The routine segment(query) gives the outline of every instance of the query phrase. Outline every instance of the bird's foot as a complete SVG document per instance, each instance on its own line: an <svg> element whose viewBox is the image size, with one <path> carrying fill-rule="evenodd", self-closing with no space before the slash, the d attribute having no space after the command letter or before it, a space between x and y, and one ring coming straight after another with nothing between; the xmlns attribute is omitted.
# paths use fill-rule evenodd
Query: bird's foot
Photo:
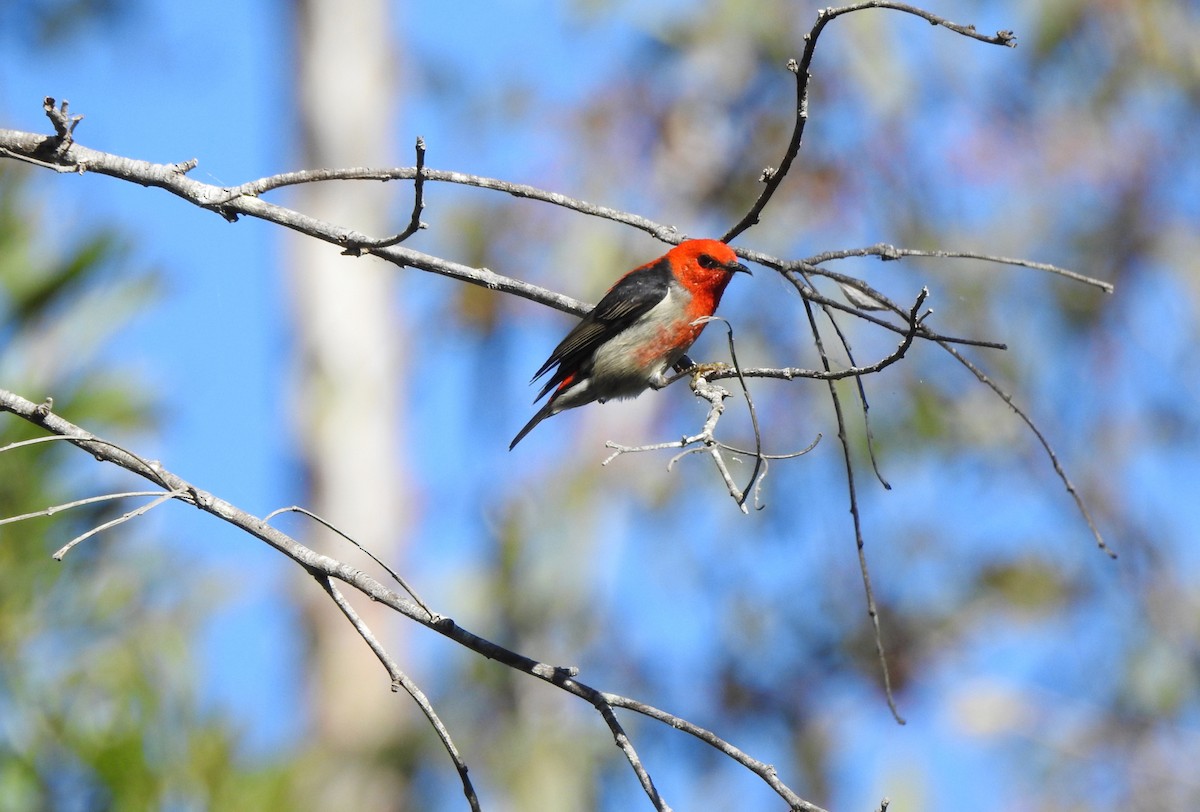
<svg viewBox="0 0 1200 812"><path fill-rule="evenodd" d="M686 372L695 378L702 377L706 378L715 373L720 373L729 371L734 368L724 362L709 362L711 363L695 364L686 371Z"/></svg>

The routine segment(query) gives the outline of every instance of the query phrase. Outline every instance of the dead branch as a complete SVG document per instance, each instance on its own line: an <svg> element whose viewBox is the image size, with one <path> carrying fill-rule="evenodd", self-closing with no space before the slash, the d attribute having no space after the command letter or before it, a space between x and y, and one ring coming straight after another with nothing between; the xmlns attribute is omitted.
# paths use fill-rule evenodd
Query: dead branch
<svg viewBox="0 0 1200 812"><path fill-rule="evenodd" d="M452 618L431 612L387 587L373 577L345 563L316 552L253 515L175 475L156 463L149 465L141 457L96 436L45 408L9 391L0 389L0 409L22 418L78 446L102 462L111 463L163 486L170 492L162 497L181 499L263 541L305 569L320 582L340 581L373 600L485 657L553 685L592 704L601 714L656 809L667 809L611 708L624 706L608 698L615 697L576 680L578 669L543 663L485 639L457 625ZM773 769L764 774L763 765L713 733L691 724L669 724L691 734L762 777L795 811L824 812L819 807L802 800L775 777ZM663 720L674 719L670 714L639 703L637 711ZM378 641L367 635L364 639L378 655ZM448 751L458 770L461 760L452 746ZM392 679L396 677L387 660L382 660ZM463 785L470 799L469 782ZM354 626L362 635L362 623Z"/></svg>
<svg viewBox="0 0 1200 812"><path fill-rule="evenodd" d="M760 178L764 185L763 191L740 221L730 228L721 240L728 243L759 222L761 214L785 178L799 152L808 115L809 86L811 79L811 66L819 36L829 22L848 13L875 8L890 9L919 16L933 24L986 43L1015 47L1015 37L1011 31L999 31L994 36L980 35L972 25L961 26L922 9L888 0L869 0L861 3L841 7L821 9L811 30L804 38L805 48L799 61L788 60L787 69L794 74L796 81L796 116L791 137L778 168L768 167L762 171Z"/></svg>

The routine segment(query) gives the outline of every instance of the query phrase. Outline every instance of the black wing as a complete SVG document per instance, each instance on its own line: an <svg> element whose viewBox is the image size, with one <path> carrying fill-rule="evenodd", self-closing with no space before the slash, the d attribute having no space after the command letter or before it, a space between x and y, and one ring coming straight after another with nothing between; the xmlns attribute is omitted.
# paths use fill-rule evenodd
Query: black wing
<svg viewBox="0 0 1200 812"><path fill-rule="evenodd" d="M534 400L541 398L572 374L583 371L595 349L615 336L659 303L667 295L671 275L664 257L628 273L614 284L600 301L559 344L530 381L538 379L557 364L558 368Z"/></svg>

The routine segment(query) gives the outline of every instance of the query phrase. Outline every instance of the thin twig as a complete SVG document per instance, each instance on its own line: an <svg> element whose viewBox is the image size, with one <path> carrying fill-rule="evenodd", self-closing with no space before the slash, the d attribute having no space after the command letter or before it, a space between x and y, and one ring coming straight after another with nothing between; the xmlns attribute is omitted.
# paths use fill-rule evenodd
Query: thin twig
<svg viewBox="0 0 1200 812"><path fill-rule="evenodd" d="M711 746L733 759L758 775L789 804L790 809L805 812L826 812L820 808L800 798L779 780L774 766L758 760L748 755L735 746L709 731L699 727L687 720L636 700L614 694L606 693L602 695L609 705L634 711L661 722L689 734Z"/></svg>
<svg viewBox="0 0 1200 812"><path fill-rule="evenodd" d="M900 714L894 698L878 612L870 577L857 502L857 491L845 421L840 398L833 380L829 380L827 384L836 419L848 490L848 500L854 528L856 547L869 616L872 622L875 646L884 684L886 700L894 718L901 726L906 722ZM869 405L862 376L854 378L862 411L870 458L875 476L886 490L891 487L879 470L875 457L869 419ZM907 314L908 330L897 352L901 358L911 345L912 339L930 312L917 316L928 294L924 287ZM812 298L801 294L814 343L824 368L829 370L831 361L825 349L812 307ZM854 359L852 348L829 306L821 304L822 311L829 320L852 366ZM799 287L802 281L810 290L813 285L802 269L800 279L790 274L788 278ZM880 294L872 298L899 312L899 307Z"/></svg>
<svg viewBox="0 0 1200 812"><path fill-rule="evenodd" d="M885 687L885 693L890 710L898 723L904 724L894 701L878 615L869 576L857 505L857 495L841 403L833 379L826 379L837 422L839 439L842 448L861 574L866 594L869 614L873 622L874 638ZM831 367L830 357L826 351L811 306L817 300L807 292L814 290L806 271L816 268L805 263L785 275L796 287L802 298L815 345L824 368L828 372ZM906 316L907 328L891 362L897 361L905 355L918 331L923 330L922 323L931 311L917 315L929 293L924 287ZM883 477L878 465L874 449L874 441L869 418L869 404L862 376L855 376L856 389L863 417L870 463L877 479L885 489L891 490L890 483ZM855 366L854 354L847 337L834 315L831 304L817 302L832 326L852 368ZM867 295L872 303L902 313L898 307L886 297L871 289Z"/></svg>
<svg viewBox="0 0 1200 812"><path fill-rule="evenodd" d="M845 313L901 335L907 330L907 316L908 308L900 305L861 279L836 272L804 260L789 261L754 250L740 248L735 250L739 257L774 269L795 286L801 296L821 305ZM905 324L896 324L856 305L849 305L844 302L824 296L812 284L806 275L815 275L835 282L844 289L852 288L875 302L885 310L904 320ZM1007 349L1006 345L1000 342L943 335L921 326L914 337L929 341L943 340L950 343L1001 350Z"/></svg>
<svg viewBox="0 0 1200 812"><path fill-rule="evenodd" d="M348 534L332 523L310 510L294 505L274 510L265 516L262 521L269 523L274 517L287 512L299 513L320 524L341 537L366 555L389 574L397 584L409 594L418 605L436 619L436 614L432 612L411 586L393 569L381 560L372 552Z"/></svg>
<svg viewBox="0 0 1200 812"><path fill-rule="evenodd" d="M860 567L860 573L866 595L868 614L872 623L877 654L883 678L886 700L895 720L900 724L906 724L897 707L892 690L889 669L883 644L878 611L869 575L858 507L853 465L845 420L835 382L831 380L827 384L835 414L838 430L838 437L843 453L843 461L847 484L850 510L853 522L856 546ZM828 370L830 363L810 302L807 298L802 298L813 338L823 365Z"/></svg>
<svg viewBox="0 0 1200 812"><path fill-rule="evenodd" d="M806 258L804 262L815 265L834 260L856 257L877 256L883 261L891 261L909 257L967 259L1043 271L1062 276L1068 279L1098 288L1109 294L1114 292L1115 286L1111 283L1068 269L1047 263L970 251L930 250L901 248L889 244L882 243L861 248L830 251Z"/></svg>
<svg viewBox="0 0 1200 812"><path fill-rule="evenodd" d="M722 242L729 242L759 222L760 215L785 178L799 152L808 115L808 90L811 79L811 67L818 38L827 24L834 19L845 14L872 8L886 8L920 16L931 23L986 43L1015 47L1015 36L1009 31L1000 31L994 36L981 35L971 26L957 25L927 11L906 4L875 0L836 8L825 8L818 11L816 23L805 37L805 47L799 62L794 59L788 61L786 68L796 76L796 115L792 134L778 168L767 167L762 173L764 188L760 195L740 221L730 228L722 238Z"/></svg>
<svg viewBox="0 0 1200 812"><path fill-rule="evenodd" d="M55 441L66 441L92 454L97 460L104 459L103 455L98 454L89 447L92 445L107 446L126 454L142 466L142 470L134 471L160 485L165 489L170 489L165 481L156 479L158 464L144 459L116 444L89 434L80 429L81 435L57 435L40 437L14 442L0 448L0 453L28 446ZM38 405L36 414L29 419L40 426L40 421L48 412L43 411L44 406Z"/></svg>
<svg viewBox="0 0 1200 812"><path fill-rule="evenodd" d="M425 205L424 201L425 165L426 143L422 137L418 137L415 144L416 160L414 184L414 202L410 221L405 230L392 237L377 241L371 241L357 245L348 246L343 253L357 257L363 249L375 249L387 247L398 244L406 240L419 230L427 228L426 224L419 219Z"/></svg>
<svg viewBox="0 0 1200 812"><path fill-rule="evenodd" d="M779 454L775 454L761 453L762 459L767 461L774 460L781 460L794 459L805 455L812 451L819 443L823 435L818 433L814 439L806 447L794 452ZM721 443L722 448L731 453L752 456L755 452L725 443Z"/></svg>
<svg viewBox="0 0 1200 812"><path fill-rule="evenodd" d="M160 494L159 496L137 509L126 513L121 516L101 524L77 536L53 554L53 559L61 561L66 554L78 544L103 531L145 514L157 506L173 499L182 497L187 494L187 490L178 490Z"/></svg>
<svg viewBox="0 0 1200 812"><path fill-rule="evenodd" d="M0 156L6 157L36 166L42 168L51 170L61 174L70 174L78 172L76 168L53 162L44 161L37 158L10 150L6 148L0 147Z"/></svg>
<svg viewBox="0 0 1200 812"><path fill-rule="evenodd" d="M316 579L351 623L357 632L373 651L390 675L394 691L401 686L410 695L430 723L452 761L463 785L463 790L472 810L478 812L481 808L477 795L468 774L468 768L453 741L447 729L426 696L412 679L398 666L327 574L313 573Z"/></svg>
<svg viewBox="0 0 1200 812"><path fill-rule="evenodd" d="M713 385L706 379L702 366L692 373L691 387L693 392L710 403L710 410L702 434L703 449L696 449L706 451L712 460L730 495L737 503L740 511L745 514L748 510L740 496L740 491L729 470L720 445L715 439L715 432L717 424L724 411L724 399L731 394L723 388ZM683 454L679 454L669 462L668 471Z"/></svg>
<svg viewBox="0 0 1200 812"><path fill-rule="evenodd" d="M875 448L875 441L869 412L870 406L862 376L856 376L855 381L862 413L868 453L873 472L884 490L891 490L892 486L882 474L878 461ZM920 315L917 314L923 306L929 292L927 287L923 287L908 314L907 320L910 328L897 350L898 358L902 358L911 346L914 337L926 318L933 313L931 309ZM839 338L851 359L848 340L830 312L826 309L826 314L830 319Z"/></svg>
<svg viewBox="0 0 1200 812"><path fill-rule="evenodd" d="M920 17L933 25L942 27L954 32L985 43L1015 48L1017 44L1015 34L1009 30L999 30L993 35L979 33L974 26L957 24L921 8L889 0L864 0L866 1L841 7L824 9L817 14L819 18L823 16L826 22L842 15L869 9L888 9L902 12Z"/></svg>
<svg viewBox="0 0 1200 812"><path fill-rule="evenodd" d="M455 171L425 168L419 172L416 167L372 168L357 168L305 170L278 174L226 189L221 203L229 203L243 196L256 197L268 191L293 185L339 180L365 180L370 181L415 180L420 176L429 181L456 184L505 193L512 196L551 204L586 215L604 218L639 229L667 243L676 244L687 238L674 227L656 222L647 218L529 185Z"/></svg>
<svg viewBox="0 0 1200 812"><path fill-rule="evenodd" d="M691 389L697 396L709 402L709 411L700 433L673 441L634 446L626 446L609 441L604 444L614 452L601 463L604 467L621 455L628 453L637 453L678 448L685 449L668 461L667 471L670 471L678 460L693 453L706 453L710 456L730 495L734 499L742 513L749 513L741 491L734 480L722 453L723 445L715 439L715 429L724 409L723 400L731 395L728 391L709 382L706 377L708 365L697 365L676 376L691 375Z"/></svg>
<svg viewBox="0 0 1200 812"><path fill-rule="evenodd" d="M661 796L651 777L643 764L629 737L613 711L612 705L605 698L609 695L594 690L593 704L612 732L615 742L631 766L649 800L658 812L671 812L671 808Z"/></svg>
<svg viewBox="0 0 1200 812"><path fill-rule="evenodd" d="M162 491L137 491L99 495L56 505L37 511L16 516L0 518L0 525L5 525L43 516L48 517L62 511L86 505L119 499L161 495Z"/></svg>
<svg viewBox="0 0 1200 812"><path fill-rule="evenodd" d="M737 377L746 401L754 433L755 445L754 457L755 463L750 479L742 493L738 502L739 506L744 508L746 500L753 489L765 464L765 459L762 447L762 438L756 410L753 401L737 358L733 327L727 320L715 316L709 318L721 320L726 326L729 351L733 369ZM762 509L766 505L759 504L756 499L756 509Z"/></svg>
<svg viewBox="0 0 1200 812"><path fill-rule="evenodd" d="M978 367L953 347L946 345L940 345L965 367L982 383L998 395L1034 434L1050 461L1058 477L1075 503L1078 510L1087 524L1099 549L1113 559L1117 559L1117 553L1108 546L1082 497L1062 466L1056 453L1033 419L1017 404L1012 396L997 384Z"/></svg>
<svg viewBox="0 0 1200 812"><path fill-rule="evenodd" d="M855 376L854 381L863 421L869 460L876 478L886 490L891 490L891 485L882 475L876 458L873 430L872 432L869 411L870 407L863 376ZM829 308L822 306L822 311L828 319L851 365L855 365L855 356L847 336ZM898 350L902 357L911 344L911 335L920 325L915 313L927 295L927 290L923 288L909 318L910 329Z"/></svg>
<svg viewBox="0 0 1200 812"><path fill-rule="evenodd" d="M868 455L874 475L884 489L891 490L891 485L882 474L877 460L874 437L869 414L870 407L863 376L855 376L856 391L863 419ZM918 317L918 313L928 296L928 289L923 287L915 302L906 315L908 329L893 356L892 362L897 361L907 353L917 332L922 329L923 322L933 311L927 311ZM822 305L822 310L828 319L852 366L854 365L854 355L848 339L834 315L828 307ZM805 280L811 288L811 280Z"/></svg>

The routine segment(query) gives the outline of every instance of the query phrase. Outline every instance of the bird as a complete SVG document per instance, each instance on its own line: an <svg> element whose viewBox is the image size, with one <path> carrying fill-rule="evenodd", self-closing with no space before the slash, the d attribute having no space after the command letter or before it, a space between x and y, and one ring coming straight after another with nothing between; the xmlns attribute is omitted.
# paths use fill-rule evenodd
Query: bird
<svg viewBox="0 0 1200 812"><path fill-rule="evenodd" d="M635 397L648 388L660 389L670 382L666 374L697 339L715 311L734 273L750 273L727 243L711 239L691 239L678 244L662 256L626 273L610 288L595 307L566 335L531 379L530 384L554 370L534 400L535 404L549 393L549 399L517 434L509 446L510 452L538 423L560 412L594 402Z"/></svg>

